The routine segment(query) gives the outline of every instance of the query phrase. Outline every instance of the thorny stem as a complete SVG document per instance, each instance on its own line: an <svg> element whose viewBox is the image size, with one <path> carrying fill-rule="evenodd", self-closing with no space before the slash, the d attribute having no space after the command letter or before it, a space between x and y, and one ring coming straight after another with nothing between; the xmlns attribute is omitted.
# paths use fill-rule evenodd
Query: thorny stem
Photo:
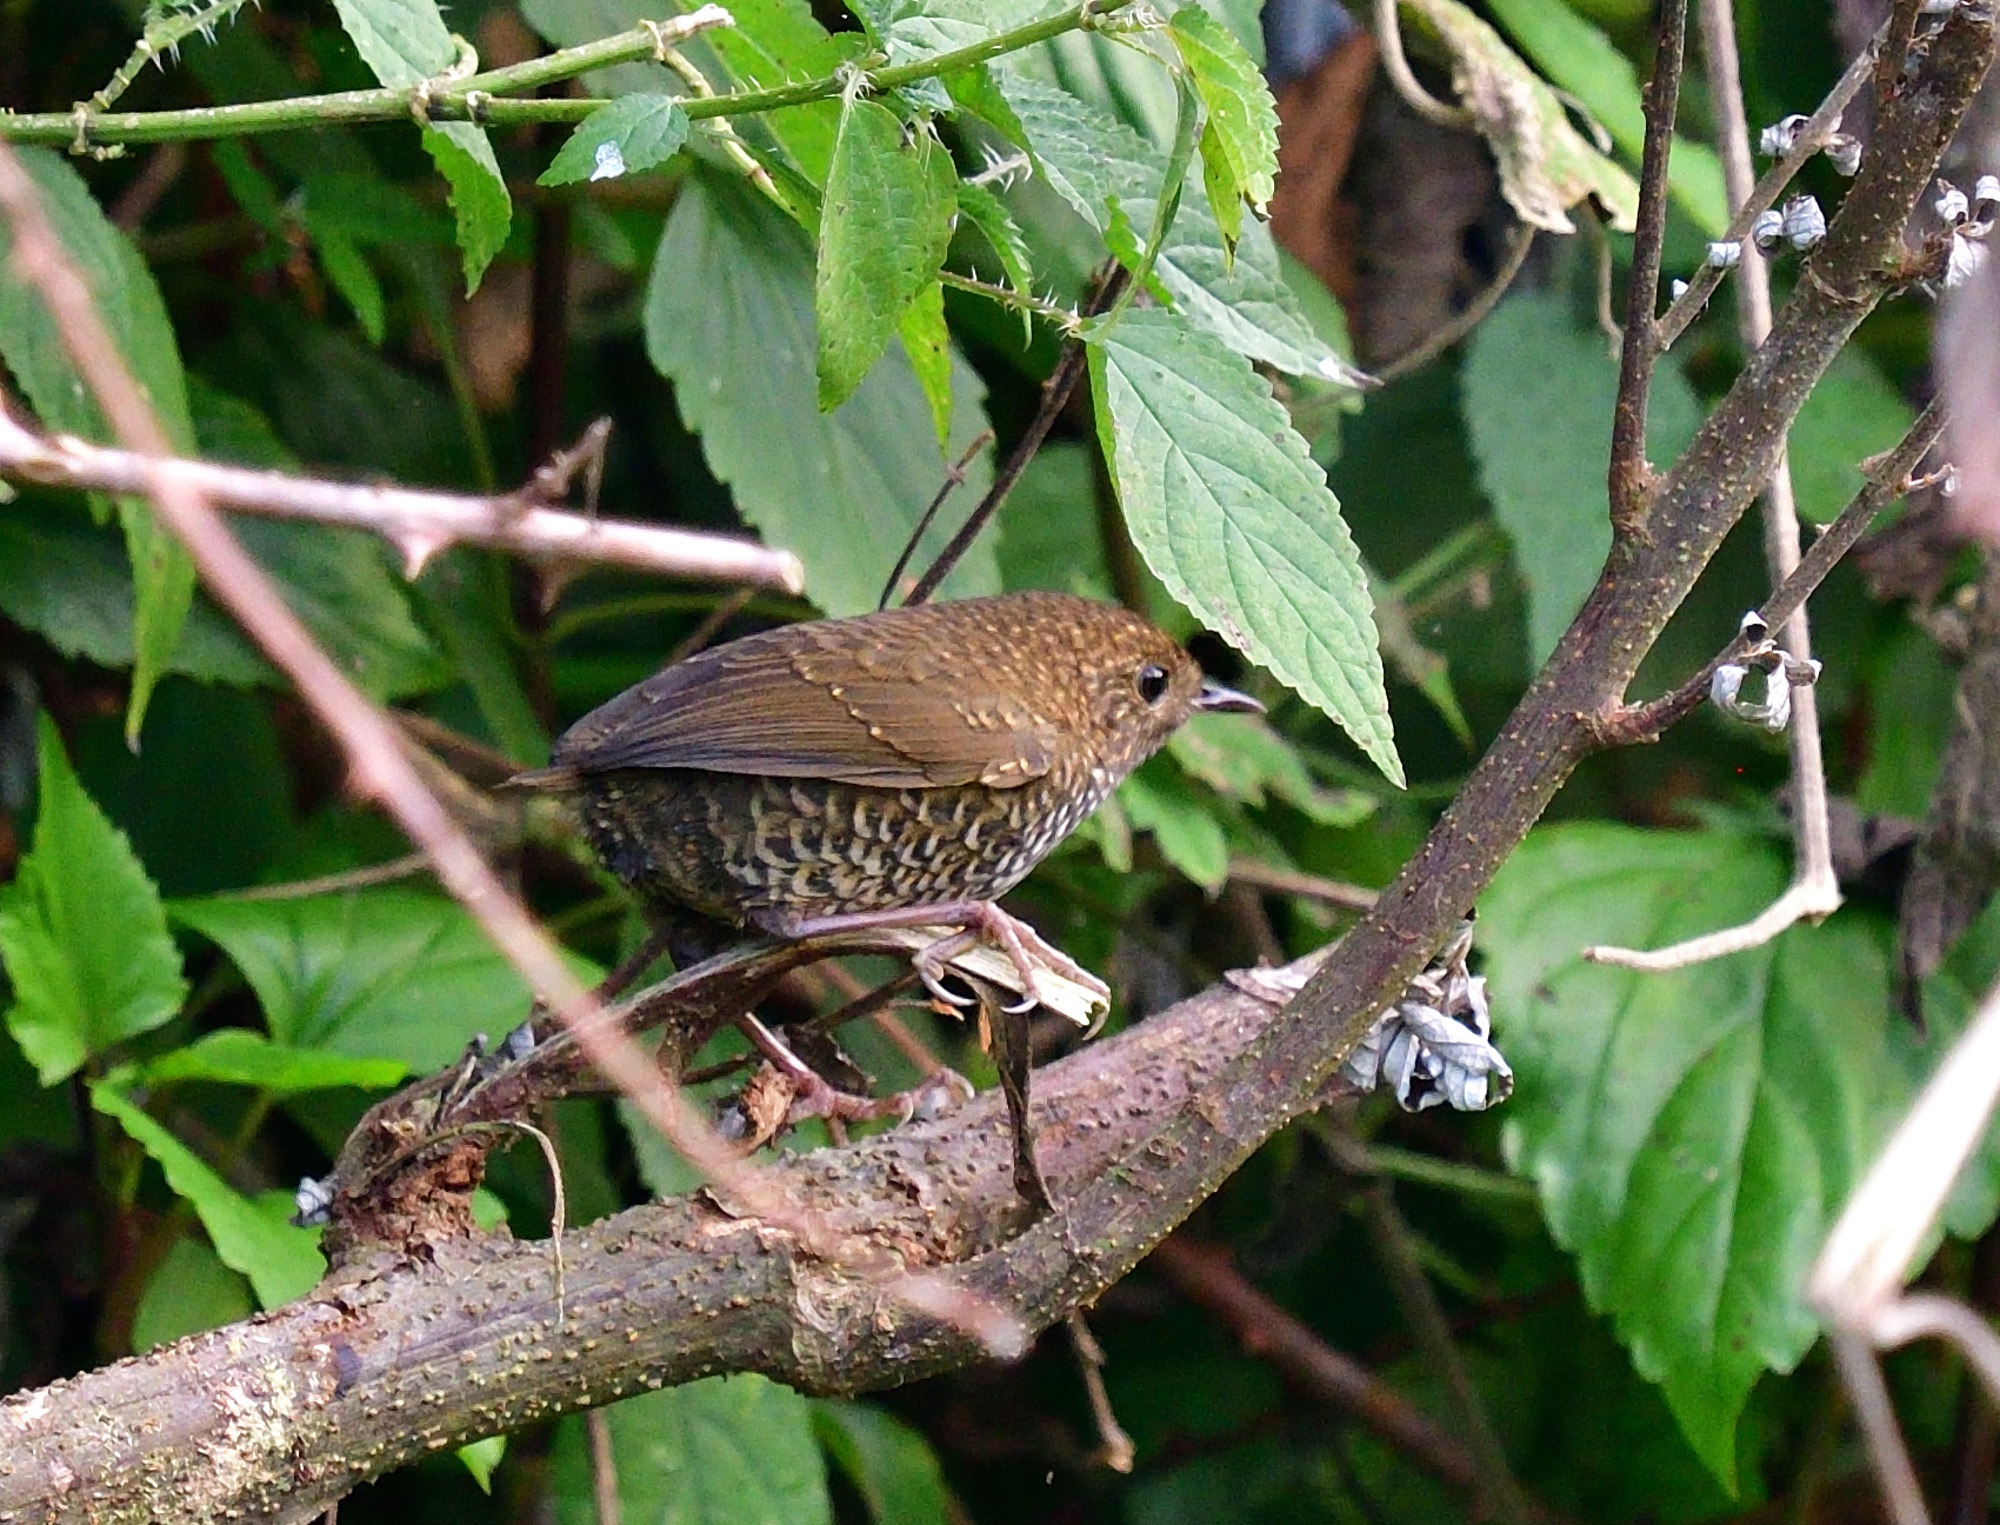
<svg viewBox="0 0 2000 1525"><path fill-rule="evenodd" d="M150 142L216 138L340 125L408 120L417 94L412 89L384 87L214 107L153 112L0 114L0 142L57 146ZM535 123L576 123L609 102L595 98L502 99L502 91L528 92L611 64L655 58L659 45L658 31L638 26L614 36L453 82L424 100L424 116L433 121L478 121L501 126ZM931 57L869 71L867 81L871 89L885 90L944 75L1067 33L1123 8L1128 0L1087 0L1058 13ZM681 103L691 121L761 112L836 97L849 81L846 74L833 74L784 86L727 92Z"/></svg>
<svg viewBox="0 0 2000 1525"><path fill-rule="evenodd" d="M1650 384L1660 351L1656 335L1655 312L1667 213L1668 168L1685 57L1687 0L1668 0L1662 11L1659 43L1653 76L1645 92L1646 128L1618 396L1614 413L1608 486L1613 528L1621 541L1639 535L1649 507L1652 474L1645 455Z"/></svg>

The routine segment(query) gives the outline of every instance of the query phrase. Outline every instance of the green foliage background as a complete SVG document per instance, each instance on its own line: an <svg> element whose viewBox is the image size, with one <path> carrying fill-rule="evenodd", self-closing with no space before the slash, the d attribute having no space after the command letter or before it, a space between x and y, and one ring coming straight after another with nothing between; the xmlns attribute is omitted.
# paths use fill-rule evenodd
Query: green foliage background
<svg viewBox="0 0 2000 1525"><path fill-rule="evenodd" d="M1077 28L948 72L926 61L1074 8L964 0L752 1L686 52L720 91L833 79L818 99L715 126L660 64L634 58L583 79L598 108L538 127L399 121L215 137L99 160L25 151L66 244L177 445L241 463L497 491L599 415L614 420L604 513L758 534L804 559L805 598L758 594L730 626L867 610L948 466L990 426L1011 443L1069 326L1088 336L1087 392L944 591L1061 588L1141 605L1272 712L1191 726L1031 882L1021 901L1070 952L1113 975L1124 1023L1265 952L1317 946L1339 919L1314 897L1228 888L1235 863L1376 886L1407 856L1583 599L1608 543L1604 472L1616 369L1591 315L1594 259L1564 237L1461 348L1373 394L1352 389L1339 307L1258 220L1277 164L1255 3L1214 0L1147 32ZM388 863L405 849L346 797L328 744L138 504L20 488L0 500L0 1387L36 1384L302 1294L322 1264L289 1201L375 1095L522 1016L527 992L458 908L425 880L246 895ZM1751 914L1784 883L1783 746L1704 714L1656 747L1590 763L1482 904L1479 943L1519 1092L1489 1117L1404 1117L1372 1102L1345 1123L1394 1194L1514 1468L1533 1495L1577 1519L1714 1520L1785 1505L1862 1465L1827 1422L1833 1388L1798 1281L1833 1212L1989 973L2000 926L1981 924L1933 985L1928 1047L1891 1016L1889 903L1864 891L1827 923L1705 969L1650 979L1580 963L1586 943L1659 944ZM1095 1467L1081 1387L1061 1350L875 1401L810 1401L748 1375L628 1400L609 1414L628 1520L1443 1519L1467 1507L1141 1271L1096 1314L1113 1406L1139 1446L1129 1478ZM460 549L406 581L390 548L353 531L240 519L238 532L361 687L484 748L480 783L543 760L555 729L656 666L728 593L584 567L561 579ZM119 103L141 111L415 83L452 70L462 37L590 43L650 12L625 0L222 4L0 4L0 105L57 113L103 84L142 27L179 48ZM1400 1313L1344 1143L1320 1120L1281 1135L1194 1222L1311 1329L1455 1428L1455 1404ZM1875 812L1921 815L1950 715L1951 671L1918 627L1842 572L1813 604L1836 788ZM1621 0L1460 8L1425 0L1434 36L1567 92L1610 130L1607 156L1554 113L1538 125L1576 176L1561 206L1628 195L1647 15ZM344 1520L594 1518L583 1424L575 1417L383 1481L342 1507ZM1898 309L1873 323L1815 396L1793 439L1802 511L1826 520L1905 425L1924 318ZM494 806L480 824L589 974L633 944L635 915L554 824ZM558 1108L572 1224L690 1184L684 1168L621 1107ZM45 313L0 259L0 358L11 386L49 428L104 438ZM1835 71L1813 7L1766 0L1742 7L1754 121L1813 106ZM1727 548L1648 669L1663 684L1706 659L1764 588L1750 536ZM1740 358L1720 314L1696 329L1654 388L1654 458L1683 444ZM1714 157L1684 121L1668 259L1690 264L1725 212ZM484 1207L520 1235L547 1230L548 1187L527 1155L499 1160ZM1898 1369L1919 1443L1947 1438L1956 1373L1920 1355ZM573 281L565 323L526 335L532 269L555 245ZM1952 1205L1954 1235L1984 1231L2000 1180L1983 1158ZM1070 322L1107 257L1135 276L1110 315ZM906 1058L862 1030L853 1051L887 1088L918 1078ZM933 1023L929 1041L983 1084L992 1070L965 1032ZM914 73L872 94L837 71L867 57ZM992 482L992 452L974 458L957 506ZM1969 1255L1952 1241L1935 1274L1962 1281Z"/></svg>

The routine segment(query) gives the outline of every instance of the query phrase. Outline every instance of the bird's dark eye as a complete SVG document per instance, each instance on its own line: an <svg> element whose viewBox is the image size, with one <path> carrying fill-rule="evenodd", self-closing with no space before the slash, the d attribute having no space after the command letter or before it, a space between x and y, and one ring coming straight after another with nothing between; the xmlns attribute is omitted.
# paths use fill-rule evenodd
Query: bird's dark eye
<svg viewBox="0 0 2000 1525"><path fill-rule="evenodd" d="M1168 690L1171 678L1165 668L1155 664L1147 664L1139 670L1136 682L1138 692L1143 701L1150 705L1158 703Z"/></svg>

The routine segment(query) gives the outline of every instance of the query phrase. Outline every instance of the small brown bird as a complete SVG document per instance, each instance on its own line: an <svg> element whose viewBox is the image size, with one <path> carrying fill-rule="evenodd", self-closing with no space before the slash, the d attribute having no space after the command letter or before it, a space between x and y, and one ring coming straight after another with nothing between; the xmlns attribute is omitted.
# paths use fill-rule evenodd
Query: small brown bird
<svg viewBox="0 0 2000 1525"><path fill-rule="evenodd" d="M551 766L515 782L578 791L588 836L611 872L648 900L787 938L881 926L958 926L962 931L917 955L916 970L935 995L963 1004L942 982L944 964L983 934L1009 954L1034 1005L1037 963L1103 991L1100 983L995 905L1195 711L1259 711L1257 701L1212 683L1169 636L1127 610L1057 593L1026 592L797 624L726 643L668 667L585 716L557 741Z"/></svg>

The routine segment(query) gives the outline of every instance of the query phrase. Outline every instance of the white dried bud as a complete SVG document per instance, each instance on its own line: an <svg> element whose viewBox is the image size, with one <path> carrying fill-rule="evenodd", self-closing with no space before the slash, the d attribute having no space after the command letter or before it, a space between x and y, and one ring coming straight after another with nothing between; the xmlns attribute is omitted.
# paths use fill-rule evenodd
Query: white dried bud
<svg viewBox="0 0 2000 1525"><path fill-rule="evenodd" d="M1943 284L1946 289L1957 287L1982 268L1988 257L1989 250L1986 243L1974 237L1968 237L1963 231L1954 235L1947 261Z"/></svg>
<svg viewBox="0 0 2000 1525"><path fill-rule="evenodd" d="M1957 493L1959 486L1959 472L1955 464L1949 463L1937 474L1937 487L1942 496L1951 497Z"/></svg>
<svg viewBox="0 0 2000 1525"><path fill-rule="evenodd" d="M1684 296L1689 289L1689 284L1686 280L1676 279L1670 283L1670 300L1677 302Z"/></svg>
<svg viewBox="0 0 2000 1525"><path fill-rule="evenodd" d="M1752 226L1750 237L1758 250L1767 255L1776 252L1784 242L1784 220L1782 214L1775 209L1768 209L1758 215Z"/></svg>
<svg viewBox="0 0 2000 1525"><path fill-rule="evenodd" d="M1957 227L1967 220L1969 213L1969 202L1965 194L1949 182L1939 181L1940 191L1933 203L1934 209L1941 222L1950 227Z"/></svg>
<svg viewBox="0 0 2000 1525"><path fill-rule="evenodd" d="M1923 0L1918 9L1920 14L1930 16L1949 15L1958 8L1960 0Z"/></svg>
<svg viewBox="0 0 2000 1525"><path fill-rule="evenodd" d="M1796 144L1800 130L1806 126L1810 119L1803 114L1792 114L1762 129L1759 140L1759 150L1765 157L1778 158L1790 153Z"/></svg>
<svg viewBox="0 0 2000 1525"><path fill-rule="evenodd" d="M1845 133L1835 133L1829 137L1823 147L1823 152L1837 173L1850 179L1858 173L1864 145L1859 138Z"/></svg>
<svg viewBox="0 0 2000 1525"><path fill-rule="evenodd" d="M1827 228L1825 216L1816 199L1809 195L1799 195L1788 199L1784 206L1781 221L1781 230L1786 241L1796 250L1802 252L1813 247L1824 238Z"/></svg>
<svg viewBox="0 0 2000 1525"><path fill-rule="evenodd" d="M1724 270L1734 269L1740 265L1742 254L1742 243L1734 241L1715 241L1708 244L1704 262L1708 267Z"/></svg>
<svg viewBox="0 0 2000 1525"><path fill-rule="evenodd" d="M1991 227L2000 215L2000 175L1986 174L1980 176L1975 185L1971 222L1983 230Z"/></svg>
<svg viewBox="0 0 2000 1525"><path fill-rule="evenodd" d="M1784 730L1789 722L1792 707L1790 683L1782 671L1759 669L1765 690L1762 700L1745 699L1740 692L1752 668L1742 663L1725 663L1718 667L1711 681L1711 700L1716 706L1734 717L1775 732Z"/></svg>

